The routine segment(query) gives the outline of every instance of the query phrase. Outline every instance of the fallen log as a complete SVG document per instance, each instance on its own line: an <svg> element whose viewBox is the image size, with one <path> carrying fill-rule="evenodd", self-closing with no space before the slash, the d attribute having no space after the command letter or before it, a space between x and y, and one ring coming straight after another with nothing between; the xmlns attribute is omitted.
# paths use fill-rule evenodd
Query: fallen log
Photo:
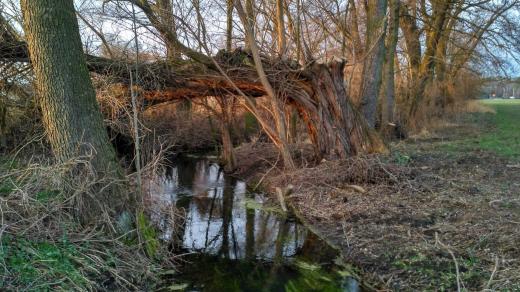
<svg viewBox="0 0 520 292"><path fill-rule="evenodd" d="M317 158L335 159L363 153L382 152L386 151L386 147L375 131L369 128L363 117L350 101L344 83L344 61L333 61L327 64L317 63L301 68L293 62L264 58L266 73L277 94L285 103L295 106L307 125L309 134L314 145ZM138 68L140 89L144 98L152 105L177 99L186 99L210 96L238 95L245 94L250 97L265 96L266 92L259 79L250 56L246 51L236 50L232 52L220 52L214 57L234 84L214 70L201 65L187 62L180 64L169 64L164 61L158 61L140 64ZM115 60L86 54L86 58L89 70L94 73L109 76L116 82L129 83L130 73L135 65L126 60ZM0 42L0 60L15 62L29 62L27 47L24 42Z"/></svg>

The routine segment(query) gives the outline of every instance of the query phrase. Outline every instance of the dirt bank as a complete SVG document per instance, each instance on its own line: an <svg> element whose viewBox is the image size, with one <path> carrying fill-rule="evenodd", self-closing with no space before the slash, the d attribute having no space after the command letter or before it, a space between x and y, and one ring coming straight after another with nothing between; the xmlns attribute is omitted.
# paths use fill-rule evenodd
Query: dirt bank
<svg viewBox="0 0 520 292"><path fill-rule="evenodd" d="M345 258L363 270L368 280L383 290L455 290L459 287L471 290L520 290L520 169L517 158L505 157L477 146L478 138L496 129L487 114L468 114L408 140L392 145L392 154L388 156L374 156L322 163L314 167L304 152L299 158L305 167L291 173L281 172L276 163L276 152L265 145L248 146L238 149L240 161L248 161L239 169L255 182L261 181L264 188L284 187L292 183L294 190L288 198L309 223L313 225L326 239L340 247ZM250 160L252 151L262 156Z"/></svg>

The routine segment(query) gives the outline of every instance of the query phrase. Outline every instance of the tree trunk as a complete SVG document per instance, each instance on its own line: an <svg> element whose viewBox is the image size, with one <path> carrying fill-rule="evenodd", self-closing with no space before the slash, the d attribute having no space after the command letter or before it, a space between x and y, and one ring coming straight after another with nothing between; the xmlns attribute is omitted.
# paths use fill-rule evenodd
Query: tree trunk
<svg viewBox="0 0 520 292"><path fill-rule="evenodd" d="M252 0L246 0L245 7L246 20L248 25L251 29L254 35L255 33L256 19L256 15L254 9L254 1ZM251 50L251 45L249 40L246 36L245 41L245 46L246 50Z"/></svg>
<svg viewBox="0 0 520 292"><path fill-rule="evenodd" d="M385 17L387 6L387 0L368 0L367 9L367 31L365 51L366 53L363 70L361 87L360 91L361 107L369 128L375 128L377 113L377 103L381 84L382 74L385 52L385 31L386 33Z"/></svg>
<svg viewBox="0 0 520 292"><path fill-rule="evenodd" d="M6 136L7 128L7 106L4 102L4 97L0 95L0 151L7 146L6 139L5 134Z"/></svg>
<svg viewBox="0 0 520 292"><path fill-rule="evenodd" d="M403 102L404 107L412 102L411 101L416 95L417 88L419 81L419 68L421 64L421 59L422 51L420 39L420 35L421 33L417 25L416 11L414 7L409 7L412 5L403 3L400 7L400 24L404 37L406 48L406 55L408 63L408 87L406 96ZM410 3L415 4L415 0Z"/></svg>
<svg viewBox="0 0 520 292"><path fill-rule="evenodd" d="M424 97L427 84L433 79L435 66L435 54L440 39L443 33L443 29L450 13L451 9L451 1L442 1L436 2L435 0L432 4L432 19L430 20L432 24L428 29L426 36L426 48L419 69L418 78L414 84L414 88L408 104L407 122L410 123L415 121L417 112L420 104Z"/></svg>
<svg viewBox="0 0 520 292"><path fill-rule="evenodd" d="M232 44L233 24L233 0L227 0L226 5L227 5L226 26L226 49L229 53L230 52L232 48Z"/></svg>
<svg viewBox="0 0 520 292"><path fill-rule="evenodd" d="M231 137L230 130L231 126L230 123L230 119L227 113L223 113L223 118L221 122L220 120L221 128L222 150L222 159L224 162L224 168L226 172L231 172L235 170L237 165L236 158L234 152L233 142Z"/></svg>
<svg viewBox="0 0 520 292"><path fill-rule="evenodd" d="M283 5L284 0L276 0L276 26L277 38L278 54L283 58L285 57L286 49L285 24L284 26L284 3Z"/></svg>
<svg viewBox="0 0 520 292"><path fill-rule="evenodd" d="M295 165L291 154L287 140L287 129L284 117L283 103L281 102L281 98L274 89L265 72L260 54L260 52L256 42L253 29L246 13L244 10L240 1L236 1L235 3L238 13L245 28L245 33L249 43L256 70L260 81L270 99L272 115L275 125L277 137L271 137L274 143L278 149L282 157L286 169L295 169Z"/></svg>
<svg viewBox="0 0 520 292"><path fill-rule="evenodd" d="M168 32L172 34L173 38L168 36L166 33L161 33L164 40L166 49L167 57L168 62L172 63L178 61L180 57L180 53L174 40L177 36L176 22L174 18L173 12L173 8L171 0L157 0L154 9L158 17L168 31Z"/></svg>
<svg viewBox="0 0 520 292"><path fill-rule="evenodd" d="M348 97L344 82L344 62L333 62L329 64L316 64L304 73L310 81L306 80L300 83L296 88L301 88L300 92L291 92L291 97L295 98L301 117L306 123L318 158L336 159L343 158L362 153L386 152L386 147L375 131L368 126L361 113L356 110Z"/></svg>
<svg viewBox="0 0 520 292"><path fill-rule="evenodd" d="M435 62L436 62L435 73L435 79L436 83L439 88L439 92L438 96L431 97L435 100L431 101L434 103L436 109L443 111L448 102L448 80L446 79L447 63L447 38L442 37L437 46ZM449 32L445 32L445 34L449 34Z"/></svg>
<svg viewBox="0 0 520 292"><path fill-rule="evenodd" d="M396 52L396 47L398 39L399 21L399 0L390 0L390 15L387 41L383 80L382 101L381 128L383 133L388 133L389 127L389 123L394 123L395 90L395 82L394 77L395 73L394 64Z"/></svg>
<svg viewBox="0 0 520 292"><path fill-rule="evenodd" d="M91 169L100 177L110 177L121 178L123 172L117 162L114 149L110 143L96 99L95 93L90 78L82 48L78 25L72 0L42 0L38 1L22 0L21 4L28 47L36 78L36 87L42 112L45 129L54 154L58 161L63 162L79 156L90 156ZM123 203L117 193L97 192L95 198L82 198L93 202L87 202L86 208L96 208L101 202L117 210ZM91 215L100 215L94 210L82 210L89 211Z"/></svg>

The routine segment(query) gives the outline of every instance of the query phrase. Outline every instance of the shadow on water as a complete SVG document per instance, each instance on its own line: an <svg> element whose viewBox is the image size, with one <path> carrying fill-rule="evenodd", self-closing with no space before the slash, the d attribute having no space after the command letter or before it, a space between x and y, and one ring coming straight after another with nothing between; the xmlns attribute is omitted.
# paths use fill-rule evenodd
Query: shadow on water
<svg viewBox="0 0 520 292"><path fill-rule="evenodd" d="M173 278L171 287L190 291L359 291L357 282L344 271L332 263L338 254L296 221L265 210L261 207L265 200L262 194L249 192L245 183L225 174L218 164L202 158L181 158L159 175L148 181L152 209L157 211L151 216L161 231L161 239L172 246L177 254L186 253L183 263ZM183 210L183 220L172 221L164 210Z"/></svg>

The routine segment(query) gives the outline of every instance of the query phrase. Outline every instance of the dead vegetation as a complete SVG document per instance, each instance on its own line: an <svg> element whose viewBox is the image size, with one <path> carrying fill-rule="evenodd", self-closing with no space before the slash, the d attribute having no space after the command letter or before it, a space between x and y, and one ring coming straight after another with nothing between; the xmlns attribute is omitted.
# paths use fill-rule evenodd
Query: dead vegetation
<svg viewBox="0 0 520 292"><path fill-rule="evenodd" d="M150 289L159 283L166 266L173 266L172 262L174 258L165 247L155 246L157 250L150 250L149 246L158 239L149 235L149 223L138 219L143 210L139 207L134 213L125 213L115 218L105 206L90 209L101 210L95 222L84 223L80 219L86 202L93 202L89 198L94 195L100 184L108 186L120 183L126 186L126 182L97 177L94 173L88 171L89 157L78 158L58 164L41 157L34 156L26 157L19 153L18 155L4 156L0 162L0 267L0 286L7 290L83 290L87 291L110 290L133 290ZM86 172L79 176L69 175L80 166ZM160 256L162 260L156 260Z"/></svg>
<svg viewBox="0 0 520 292"><path fill-rule="evenodd" d="M520 206L518 199L520 174L510 165L516 165L509 160L486 151L447 151L442 145L470 137L481 130L469 119L459 118L449 123L445 122L404 143L394 144L392 156L369 156L336 161L325 161L316 166L312 164L290 173L283 172L274 166L275 156L266 154L268 150L255 151L271 162L256 165L262 168L260 177L264 186L270 190L290 184L294 186L289 200L310 224L320 232L326 240L341 248L346 260L353 263L364 271L366 279L375 283L383 290L411 291L424 290L520 290L520 250L517 244L520 240ZM489 108L469 103L467 112L490 112Z"/></svg>

